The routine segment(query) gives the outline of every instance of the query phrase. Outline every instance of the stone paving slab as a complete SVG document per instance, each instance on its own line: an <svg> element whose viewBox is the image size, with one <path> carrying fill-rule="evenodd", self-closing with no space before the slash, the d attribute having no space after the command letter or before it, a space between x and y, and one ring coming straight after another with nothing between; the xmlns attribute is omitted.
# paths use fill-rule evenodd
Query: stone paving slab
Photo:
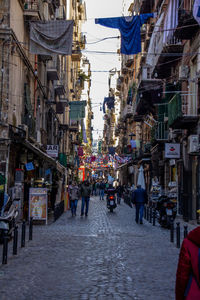
<svg viewBox="0 0 200 300"><path fill-rule="evenodd" d="M168 230L160 228L159 224L154 227L145 220L143 225L139 225L134 222L135 209L130 207L123 203L117 207L113 214L108 211L104 201L100 201L97 197L92 197L90 203L89 217L80 217L80 204L79 202L77 216L72 218L69 211L65 213L54 223L48 226L34 226L33 241L26 242L26 248L20 248L17 256L13 257L10 251L7 265L0 265L0 300L84 300L119 299L148 300L173 300L176 270L179 251L169 240L170 236Z"/></svg>

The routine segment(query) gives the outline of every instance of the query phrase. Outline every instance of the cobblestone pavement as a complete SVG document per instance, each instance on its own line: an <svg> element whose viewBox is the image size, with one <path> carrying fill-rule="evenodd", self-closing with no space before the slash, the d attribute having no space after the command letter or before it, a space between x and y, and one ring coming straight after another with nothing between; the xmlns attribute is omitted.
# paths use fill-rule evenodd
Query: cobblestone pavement
<svg viewBox="0 0 200 300"><path fill-rule="evenodd" d="M34 226L33 240L27 243L25 248L19 248L17 256L9 256L7 265L0 265L0 300L7 300L102 300L106 299L111 300L129 299L140 300L173 300L176 269L179 251L169 240L169 231L144 221L144 225L139 225L134 222L134 216L135 210L123 203L117 207L113 214L106 209L105 201L101 201L96 197L92 197L90 203L89 217L80 217L80 203L79 203L77 216L72 218L69 211L65 213L54 223L48 226ZM9 249L12 246L10 242Z"/></svg>

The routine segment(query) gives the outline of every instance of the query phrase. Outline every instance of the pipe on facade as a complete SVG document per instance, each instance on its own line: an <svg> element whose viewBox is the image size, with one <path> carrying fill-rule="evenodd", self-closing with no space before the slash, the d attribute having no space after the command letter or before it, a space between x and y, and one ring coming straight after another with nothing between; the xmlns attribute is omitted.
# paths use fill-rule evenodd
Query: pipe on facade
<svg viewBox="0 0 200 300"><path fill-rule="evenodd" d="M5 38L2 44L2 52L1 67L1 85L0 100L0 121L2 121L2 111L3 95L3 91L4 75L4 50L5 44L9 41L11 40L8 37L6 40Z"/></svg>

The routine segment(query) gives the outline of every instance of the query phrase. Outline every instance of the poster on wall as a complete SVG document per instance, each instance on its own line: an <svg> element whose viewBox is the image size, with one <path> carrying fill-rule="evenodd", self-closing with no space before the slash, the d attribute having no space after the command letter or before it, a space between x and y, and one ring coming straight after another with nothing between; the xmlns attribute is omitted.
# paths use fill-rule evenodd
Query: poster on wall
<svg viewBox="0 0 200 300"><path fill-rule="evenodd" d="M30 188L29 193L29 221L32 216L33 220L45 220L47 225L47 211L48 207L47 196L47 189L45 188Z"/></svg>

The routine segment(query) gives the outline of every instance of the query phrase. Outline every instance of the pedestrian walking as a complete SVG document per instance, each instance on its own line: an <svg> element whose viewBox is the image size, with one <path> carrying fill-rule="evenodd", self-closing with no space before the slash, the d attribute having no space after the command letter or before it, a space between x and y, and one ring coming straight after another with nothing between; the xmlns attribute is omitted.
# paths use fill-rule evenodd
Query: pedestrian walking
<svg viewBox="0 0 200 300"><path fill-rule="evenodd" d="M133 192L132 199L132 201L136 208L136 216L135 220L137 224L138 223L140 219L140 224L143 224L143 220L144 204L148 202L148 198L146 190L141 187L141 185L137 185L137 189Z"/></svg>
<svg viewBox="0 0 200 300"><path fill-rule="evenodd" d="M77 182L73 182L69 187L69 194L70 198L71 208L72 217L77 215L76 214L78 200L80 196L80 190L77 184L75 183Z"/></svg>
<svg viewBox="0 0 200 300"><path fill-rule="evenodd" d="M99 190L100 200L104 200L104 196L105 188L106 187L104 182L103 181L100 183Z"/></svg>
<svg viewBox="0 0 200 300"><path fill-rule="evenodd" d="M176 276L176 300L200 300L200 226L190 232L187 236L183 241L180 252L179 259Z"/></svg>
<svg viewBox="0 0 200 300"><path fill-rule="evenodd" d="M99 196L99 184L101 184L97 181L95 185L96 186L95 195L95 196Z"/></svg>
<svg viewBox="0 0 200 300"><path fill-rule="evenodd" d="M88 181L84 181L81 187L82 204L81 209L81 216L83 216L84 215L84 211L85 211L85 216L89 215L88 214L89 207L89 203L91 192L91 187Z"/></svg>
<svg viewBox="0 0 200 300"><path fill-rule="evenodd" d="M94 195L95 197L96 193L96 182L94 181L92 185L92 195Z"/></svg>

